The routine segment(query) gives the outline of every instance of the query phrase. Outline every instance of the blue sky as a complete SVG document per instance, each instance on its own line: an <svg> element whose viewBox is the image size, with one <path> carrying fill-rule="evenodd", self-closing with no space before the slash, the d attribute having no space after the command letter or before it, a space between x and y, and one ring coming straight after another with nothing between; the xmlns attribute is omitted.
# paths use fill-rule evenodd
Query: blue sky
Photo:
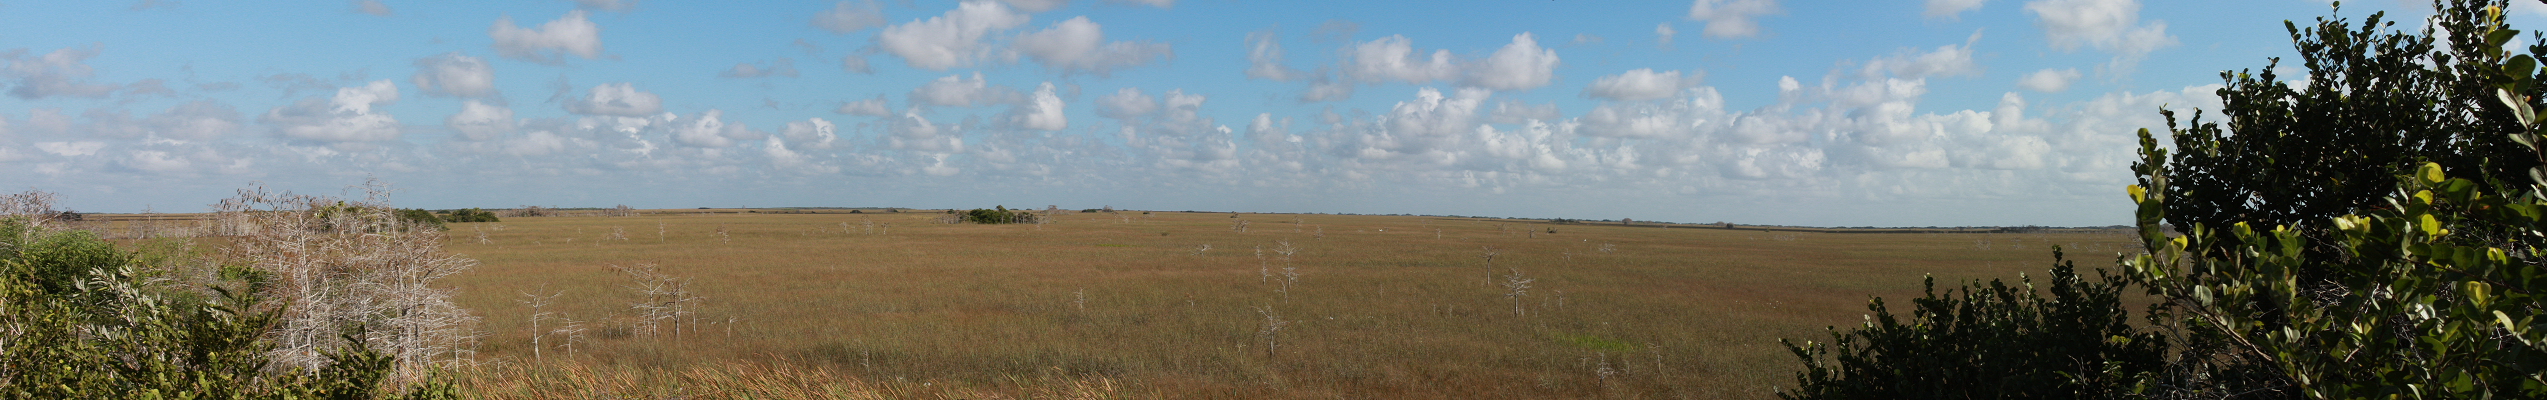
<svg viewBox="0 0 2547 400"><path fill-rule="evenodd" d="M1038 207L1437 214L1854 226L2127 224L2132 131L2163 126L2156 108L2212 109L2219 70L2257 68L2292 51L2281 23L2329 15L2326 1L1942 0L1811 2L1765 0L1436 2L1132 0L686 2L674 0L246 2L148 0L136 2L0 2L0 187L60 192L67 208L93 212L196 211L247 186L330 195L373 176L396 187L400 206L431 208L541 206L674 208L754 206ZM2403 0L2348 3L2344 18L2389 10L2401 29L2420 29L2429 6ZM2543 27L2538 4L2521 3L2513 27Z"/></svg>

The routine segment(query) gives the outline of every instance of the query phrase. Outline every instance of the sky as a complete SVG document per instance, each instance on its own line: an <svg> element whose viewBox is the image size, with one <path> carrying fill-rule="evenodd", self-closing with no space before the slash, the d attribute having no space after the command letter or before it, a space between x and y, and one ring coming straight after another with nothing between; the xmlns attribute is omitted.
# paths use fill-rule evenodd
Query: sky
<svg viewBox="0 0 2547 400"><path fill-rule="evenodd" d="M967 1L265 1L148 0L136 1L0 1L0 189L57 192L64 208L89 212L197 212L246 188L337 196L374 178L393 187L398 207L742 207L1079 208L1447 215L1829 226L2128 225L2136 130L2165 128L2157 110L2216 110L2221 70L2265 69L2268 58L2294 54L2282 22L2387 11L2400 29L2421 30L2429 3L2380 0L2351 2L2335 15L2324 0L1472 1L983 0ZM2521 2L2510 22L2515 28L2547 26L2547 7Z"/></svg>

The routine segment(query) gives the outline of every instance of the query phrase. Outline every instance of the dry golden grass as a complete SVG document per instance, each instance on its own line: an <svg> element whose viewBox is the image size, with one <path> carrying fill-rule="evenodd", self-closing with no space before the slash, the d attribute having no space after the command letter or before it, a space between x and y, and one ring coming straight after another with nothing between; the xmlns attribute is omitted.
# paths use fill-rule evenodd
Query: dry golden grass
<svg viewBox="0 0 2547 400"><path fill-rule="evenodd" d="M2071 256L2092 266L2134 244L2122 234L1838 234L1580 225L1452 218L1212 213L1066 214L1050 225L935 225L936 212L774 214L676 211L629 217L512 218L497 224L452 224L446 248L483 262L450 282L460 288L459 303L483 316L477 368L457 371L472 389L493 397L689 396L711 398L827 397L1502 398L1770 398L1773 386L1790 385L1797 362L1775 342L1780 338L1822 340L1824 326L1857 324L1868 296L1900 298L1917 294L1924 273L1945 284L2044 271L2053 244L2069 245ZM679 337L634 335L633 282L612 267L643 263L687 280L699 307ZM519 301L529 292L564 293L546 308L590 327L568 354L562 335L546 337L542 360L532 360L529 308ZM1275 281L1283 279L1277 241L1291 242L1299 278L1287 298L1260 273L1259 245ZM1533 279L1518 316L1502 282L1509 267ZM1292 322L1266 351L1261 306ZM1251 221L1245 233L1231 229L1241 219ZM889 230L870 235L867 220ZM626 240L608 239L615 226Z"/></svg>

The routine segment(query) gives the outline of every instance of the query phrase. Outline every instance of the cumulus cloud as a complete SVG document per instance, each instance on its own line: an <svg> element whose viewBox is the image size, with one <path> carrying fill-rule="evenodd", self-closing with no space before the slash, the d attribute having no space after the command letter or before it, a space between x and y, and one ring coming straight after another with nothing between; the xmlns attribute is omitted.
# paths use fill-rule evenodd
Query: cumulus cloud
<svg viewBox="0 0 2547 400"><path fill-rule="evenodd" d="M710 109L692 117L686 122L674 120L670 128L670 136L675 143L696 147L718 148L732 146L737 140L758 140L768 135L750 129L743 123L726 123L721 120L722 110Z"/></svg>
<svg viewBox="0 0 2547 400"><path fill-rule="evenodd" d="M787 140L799 143L802 147L816 149L830 149L837 139L835 123L819 118L808 118L807 120L788 122L781 131L781 136Z"/></svg>
<svg viewBox="0 0 2547 400"><path fill-rule="evenodd" d="M762 147L764 154L770 161L773 168L778 170L803 174L830 174L839 172L839 167L833 166L816 161L811 156L789 149L783 138L777 137L770 137Z"/></svg>
<svg viewBox="0 0 2547 400"><path fill-rule="evenodd" d="M1658 72L1641 68L1603 77L1597 79L1583 90L1582 95L1586 97L1620 101L1639 101L1659 99L1672 96L1684 89L1698 85L1701 80L1697 73L1693 73L1684 79L1680 71L1668 71Z"/></svg>
<svg viewBox="0 0 2547 400"><path fill-rule="evenodd" d="M1654 30L1657 40L1658 47L1669 47L1677 33L1670 23L1664 22L1657 25Z"/></svg>
<svg viewBox="0 0 2547 400"><path fill-rule="evenodd" d="M1348 76L1364 82L1375 83L1391 81L1399 81L1411 84L1423 84L1439 80L1449 80L1459 76L1458 61L1446 50L1435 50L1426 57L1419 58L1409 39L1401 35L1394 35L1355 45L1349 50L1344 72Z"/></svg>
<svg viewBox="0 0 2547 400"><path fill-rule="evenodd" d="M1128 120L1148 115L1157 111L1158 104L1155 99L1136 88L1125 87L1112 94L1101 96L1097 99L1097 114L1103 117L1121 120Z"/></svg>
<svg viewBox="0 0 2547 400"><path fill-rule="evenodd" d="M874 72L868 61L864 55L852 54L853 55L844 56L841 62L842 69L847 72L863 74L871 74Z"/></svg>
<svg viewBox="0 0 2547 400"><path fill-rule="evenodd" d="M59 156L72 157L78 157L96 154L106 147L106 143L94 141L66 141L64 142L40 142L33 144L38 150Z"/></svg>
<svg viewBox="0 0 2547 400"><path fill-rule="evenodd" d="M998 0L1016 9L1028 13L1040 13L1060 8L1067 5L1068 0Z"/></svg>
<svg viewBox="0 0 2547 400"><path fill-rule="evenodd" d="M1465 83L1470 86L1499 90L1525 90L1547 85L1552 78L1554 68L1560 61L1554 50L1540 48L1532 34L1526 32L1514 36L1512 42L1501 48L1470 68Z"/></svg>
<svg viewBox="0 0 2547 400"><path fill-rule="evenodd" d="M204 140L225 136L241 128L242 114L231 106L214 100L205 99L178 104L148 118L146 124L154 135L165 138L192 140Z"/></svg>
<svg viewBox="0 0 2547 400"><path fill-rule="evenodd" d="M1934 18L1959 19L1959 15L1964 12L1981 7L1987 0L1927 0L1924 4L1923 17Z"/></svg>
<svg viewBox="0 0 2547 400"><path fill-rule="evenodd" d="M1046 30L1019 35L1012 43L1012 48L1046 67L1067 72L1086 72L1104 76L1117 69L1139 66L1155 60L1171 57L1172 52L1167 44L1139 42L1105 42L1101 26L1083 17L1075 17L1055 24Z"/></svg>
<svg viewBox="0 0 2547 400"><path fill-rule="evenodd" d="M1532 121L1554 121L1564 117L1555 104L1530 105L1519 101L1510 100L1498 101L1493 110L1488 114L1487 121L1496 124L1523 124Z"/></svg>
<svg viewBox="0 0 2547 400"><path fill-rule="evenodd" d="M887 124L886 129L888 134L885 138L885 144L891 149L939 153L951 153L964 151L965 147L962 136L955 126L942 125L930 121L918 114L916 110L906 110L903 114ZM954 173L952 169L938 170L948 175ZM938 167L945 168L940 158ZM932 171L933 175L942 175Z"/></svg>
<svg viewBox="0 0 2547 400"><path fill-rule="evenodd" d="M99 54L101 48L96 43L83 47L67 47L40 55L30 56L24 48L0 51L0 62L5 62L5 68L0 68L0 73L15 82L7 93L20 99L35 100L57 96L91 98L102 98L121 88L121 85L87 82L96 72L84 61Z"/></svg>
<svg viewBox="0 0 2547 400"><path fill-rule="evenodd" d="M392 15L392 10L386 5L376 0L358 0L351 2L352 11L359 13L377 16L387 16Z"/></svg>
<svg viewBox="0 0 2547 400"><path fill-rule="evenodd" d="M1349 99L1355 93L1355 88L1352 82L1341 80L1321 71L1310 83L1298 99L1303 103L1311 102L1338 101Z"/></svg>
<svg viewBox="0 0 2547 400"><path fill-rule="evenodd" d="M1147 5L1159 8L1172 8L1176 0L1109 0L1109 2L1131 4Z"/></svg>
<svg viewBox="0 0 2547 400"><path fill-rule="evenodd" d="M2024 76L2018 80L2018 86L2023 89L2037 92L2052 93L2065 91L2073 81L2081 77L2081 73L2074 68L2066 69L2051 69L2047 68Z"/></svg>
<svg viewBox="0 0 2547 400"><path fill-rule="evenodd" d="M859 1L838 1L831 9L818 13L810 20L810 24L818 28L837 34L844 34L886 24L880 5L872 0L861 0Z"/></svg>
<svg viewBox="0 0 2547 400"><path fill-rule="evenodd" d="M512 110L503 106L491 105L475 100L466 100L462 105L462 110L447 117L444 122L446 127L459 133L463 139L473 141L482 141L491 139L515 129L516 125Z"/></svg>
<svg viewBox="0 0 2547 400"><path fill-rule="evenodd" d="M1776 0L1695 0L1686 16L1689 20L1706 22L1702 32L1703 36L1722 39L1751 37L1759 35L1761 28L1756 21L1759 17L1780 12L1780 8Z"/></svg>
<svg viewBox="0 0 2547 400"><path fill-rule="evenodd" d="M2166 23L2162 21L2141 22L2139 16L2140 4L2138 0L2038 0L2027 3L2024 8L2037 17L2036 23L2045 33L2053 47L2067 51L2083 47L2091 47L2116 55L2118 64L2127 64L2152 51L2177 44L2175 37L2166 33Z"/></svg>
<svg viewBox="0 0 2547 400"><path fill-rule="evenodd" d="M799 76L797 69L793 65L792 59L780 57L767 66L756 65L749 63L739 63L719 73L719 77L734 78L792 77Z"/></svg>
<svg viewBox="0 0 2547 400"><path fill-rule="evenodd" d="M272 109L259 118L259 122L272 127L277 134L291 139L330 143L371 142L397 139L401 132L401 127L394 117L373 108L398 101L397 87L388 80L376 80L362 86L340 88L333 96L305 98L292 104Z"/></svg>
<svg viewBox="0 0 2547 400"><path fill-rule="evenodd" d="M1064 103L1054 92L1055 86L1048 81L1039 86L1027 103L1021 104L1010 111L1010 118L1013 124L1024 129L1054 131L1065 129L1068 124L1063 112Z"/></svg>
<svg viewBox="0 0 2547 400"><path fill-rule="evenodd" d="M1271 30L1248 33L1245 39L1249 52L1250 67L1243 72L1250 79L1264 79L1278 81L1290 81L1304 78L1304 72L1284 65L1284 53L1274 34Z"/></svg>
<svg viewBox="0 0 2547 400"><path fill-rule="evenodd" d="M887 27L871 39L885 52L901 58L911 67L936 71L971 65L978 59L986 57L989 49L982 42L994 33L1005 31L1025 24L1030 18L1027 14L1016 12L1000 3L982 0L970 0L940 16Z"/></svg>
<svg viewBox="0 0 2547 400"><path fill-rule="evenodd" d="M426 94L470 98L491 97L497 95L491 70L485 62L478 58L454 52L415 60L413 64L418 70L411 78L411 83Z"/></svg>
<svg viewBox="0 0 2547 400"><path fill-rule="evenodd" d="M907 95L910 103L938 106L969 107L980 105L1012 103L1018 97L1017 93L1006 87L990 85L979 72L975 72L968 80L956 74L942 77L916 88Z"/></svg>
<svg viewBox="0 0 2547 400"><path fill-rule="evenodd" d="M1981 69L1972 59L1971 43L1977 41L1980 35L1976 31L1964 45L1951 45L1941 46L1932 51L1922 52L1904 50L1892 55L1874 58L1864 65L1861 72L1864 76L1875 77L1887 75L1908 78L1947 76L1975 76L1981 74Z"/></svg>
<svg viewBox="0 0 2547 400"><path fill-rule="evenodd" d="M630 83L614 83L594 86L587 91L587 95L581 98L571 99L563 105L565 110L571 113L582 115L635 117L646 117L662 112L662 100L657 95L636 90Z"/></svg>
<svg viewBox="0 0 2547 400"><path fill-rule="evenodd" d="M870 116L883 117L891 114L886 99L882 94L870 99L844 102L835 109L835 113L849 115Z"/></svg>
<svg viewBox="0 0 2547 400"><path fill-rule="evenodd" d="M586 13L580 9L570 11L560 18L543 23L536 29L517 27L508 16L501 17L487 31L499 56L537 63L554 65L563 63L567 54L586 59L593 59L600 56L602 45L598 36L599 27L586 19Z"/></svg>

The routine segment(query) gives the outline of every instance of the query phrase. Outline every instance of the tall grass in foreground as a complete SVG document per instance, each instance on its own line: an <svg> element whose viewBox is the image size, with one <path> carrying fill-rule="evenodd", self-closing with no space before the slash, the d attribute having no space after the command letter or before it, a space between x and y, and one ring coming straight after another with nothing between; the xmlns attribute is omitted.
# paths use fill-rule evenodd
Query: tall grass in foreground
<svg viewBox="0 0 2547 400"><path fill-rule="evenodd" d="M562 398L721 399L993 399L1020 398L1057 400L1155 398L1158 394L1139 394L1107 377L1072 377L1056 373L1010 376L980 384L955 381L894 379L873 380L833 368L812 367L780 360L776 361L734 361L693 365L683 369L669 370L577 363L491 363L454 370L461 378L457 383L479 399L558 399Z"/></svg>

